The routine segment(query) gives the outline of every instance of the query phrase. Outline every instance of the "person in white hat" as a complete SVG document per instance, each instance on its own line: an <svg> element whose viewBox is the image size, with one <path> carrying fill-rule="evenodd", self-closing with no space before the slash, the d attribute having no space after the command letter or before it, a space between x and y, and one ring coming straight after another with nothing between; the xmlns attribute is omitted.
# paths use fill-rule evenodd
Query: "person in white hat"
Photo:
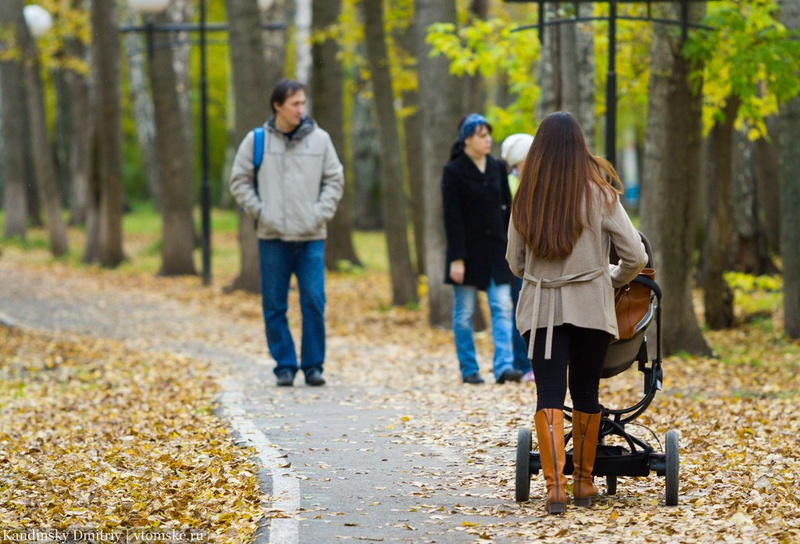
<svg viewBox="0 0 800 544"><path fill-rule="evenodd" d="M517 133L511 135L504 139L501 145L501 158L506 162L509 172L508 179L510 190L513 197L519 183L518 171L530 148L534 138L531 134ZM513 351L514 355L514 368L523 373L523 381L531 382L535 381L531 363L527 355L528 350L525 341L516 328L516 317L514 317ZM514 313L515 315L522 282L521 278L516 278L516 282L512 286L512 298L514 305Z"/></svg>
<svg viewBox="0 0 800 544"><path fill-rule="evenodd" d="M509 183L512 195L515 193L518 183L518 168L526 156L530 148L534 138L532 135L525 133L517 133L509 136L501 143L501 157L507 164L509 168Z"/></svg>

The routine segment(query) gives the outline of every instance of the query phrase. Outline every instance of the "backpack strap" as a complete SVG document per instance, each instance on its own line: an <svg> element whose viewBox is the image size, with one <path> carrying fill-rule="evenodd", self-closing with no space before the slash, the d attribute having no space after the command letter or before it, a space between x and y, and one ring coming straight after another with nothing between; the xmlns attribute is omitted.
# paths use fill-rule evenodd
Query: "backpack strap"
<svg viewBox="0 0 800 544"><path fill-rule="evenodd" d="M254 183L256 194L258 194L258 188L257 175L263 159L264 145L265 133L264 128L260 126L253 129L254 137L253 162L254 170Z"/></svg>

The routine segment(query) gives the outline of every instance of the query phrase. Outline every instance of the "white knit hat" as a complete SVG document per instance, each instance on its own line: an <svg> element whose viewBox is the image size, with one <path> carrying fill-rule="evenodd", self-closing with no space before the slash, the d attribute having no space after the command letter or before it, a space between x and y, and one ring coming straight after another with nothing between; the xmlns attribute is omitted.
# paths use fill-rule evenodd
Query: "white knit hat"
<svg viewBox="0 0 800 544"><path fill-rule="evenodd" d="M517 133L509 136L501 143L501 158L507 162L512 167L517 165L525 158L534 139L532 135L524 133Z"/></svg>

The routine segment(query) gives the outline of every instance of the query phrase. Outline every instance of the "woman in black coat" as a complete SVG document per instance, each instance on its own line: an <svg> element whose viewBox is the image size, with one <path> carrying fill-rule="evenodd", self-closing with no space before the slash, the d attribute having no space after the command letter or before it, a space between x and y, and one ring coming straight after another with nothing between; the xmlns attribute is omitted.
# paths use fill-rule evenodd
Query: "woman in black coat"
<svg viewBox="0 0 800 544"><path fill-rule="evenodd" d="M454 286L453 328L456 350L464 383L475 384L483 383L476 357L472 326L477 290L486 290L490 308L494 346L493 371L496 382L519 381L523 373L513 368L511 285L513 278L505 258L511 198L505 165L489 155L492 143L491 127L484 117L478 114L469 114L461 123L458 139L452 148L450 161L444 168L442 186L445 227L447 246L445 282Z"/></svg>

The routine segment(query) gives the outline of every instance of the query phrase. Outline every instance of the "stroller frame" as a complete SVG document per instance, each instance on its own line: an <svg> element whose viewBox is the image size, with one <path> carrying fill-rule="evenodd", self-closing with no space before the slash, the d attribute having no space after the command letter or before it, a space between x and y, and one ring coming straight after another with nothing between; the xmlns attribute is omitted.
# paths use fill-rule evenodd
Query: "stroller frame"
<svg viewBox="0 0 800 544"><path fill-rule="evenodd" d="M601 405L602 413L598 443L593 472L594 476L606 476L606 495L616 494L618 476L647 477L651 471L666 479L665 504L671 506L678 505L679 473L678 431L672 430L667 432L663 451L657 451L655 447L626 431L626 425L638 417L648 408L662 384L661 315L661 289L655 282L644 276L639 276L633 281L647 285L651 290L650 311L640 323L633 337L628 340L613 342L609 348L610 352L617 346L630 348L632 343L641 342L633 357L622 365L608 366L609 357L607 357L602 378L611 377L629 368L634 362L638 362L638 369L644 375L644 397L637 403L630 407L622 409L610 409ZM531 451L532 438L530 428L522 428L518 433L516 464L515 496L518 503L530 499L530 477L541 470L542 466L539 452ZM655 323L655 357L649 358L647 333ZM572 450L567 450L564 471L565 475L573 474ZM606 439L613 436L622 437L626 446L605 444ZM565 417L571 421L572 407L564 406ZM571 430L565 435L565 445L570 443L573 434ZM643 235L643 240L650 255L649 243Z"/></svg>

